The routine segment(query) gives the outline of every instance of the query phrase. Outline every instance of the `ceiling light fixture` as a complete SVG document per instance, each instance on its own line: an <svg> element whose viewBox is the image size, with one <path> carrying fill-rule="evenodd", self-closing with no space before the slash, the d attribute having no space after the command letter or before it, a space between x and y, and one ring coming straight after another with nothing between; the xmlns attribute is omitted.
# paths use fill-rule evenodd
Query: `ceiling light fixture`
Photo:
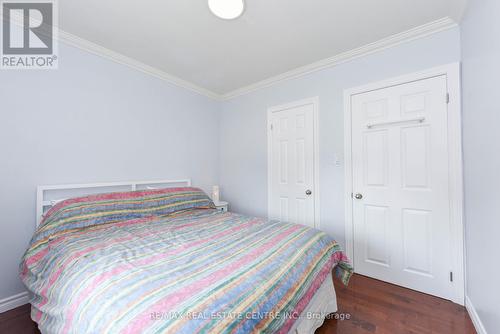
<svg viewBox="0 0 500 334"><path fill-rule="evenodd" d="M244 11L245 6L244 4L244 0L208 0L208 4L209 8L214 15L222 19L228 20L232 20L237 18L241 16Z"/></svg>

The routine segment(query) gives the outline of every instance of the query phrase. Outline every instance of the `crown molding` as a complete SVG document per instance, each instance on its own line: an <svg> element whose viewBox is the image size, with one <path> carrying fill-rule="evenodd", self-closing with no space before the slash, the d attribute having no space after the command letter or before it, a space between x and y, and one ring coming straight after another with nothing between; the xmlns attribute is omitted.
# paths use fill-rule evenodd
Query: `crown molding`
<svg viewBox="0 0 500 334"><path fill-rule="evenodd" d="M221 100L229 100L236 97L250 93L263 88L268 87L287 80L296 78L327 68L333 67L352 60L396 46L400 44L421 38L446 30L459 26L451 17L446 17L417 27L416 27L355 49L339 54L335 56L312 63L261 81L238 89L222 95Z"/></svg>
<svg viewBox="0 0 500 334"><path fill-rule="evenodd" d="M425 24L343 53L292 70L235 90L222 94L217 93L175 76L134 59L72 34L58 28L57 37L61 42L115 62L132 68L144 73L207 97L217 101L223 101L247 94L263 88L268 87L287 80L296 78L327 68L333 67L367 55L381 51L401 44L421 38L446 30L457 27L458 23L448 16L444 18Z"/></svg>
<svg viewBox="0 0 500 334"><path fill-rule="evenodd" d="M58 28L54 35L57 40L66 44L90 53L107 59L120 64L128 66L134 69L162 80L182 88L186 89L215 100L221 100L221 95L199 86L192 83L134 59L77 36ZM21 27L22 27L24 18L20 15L11 15L11 22ZM33 22L40 24L40 20L32 19ZM3 15L0 20L3 21Z"/></svg>
<svg viewBox="0 0 500 334"><path fill-rule="evenodd" d="M59 40L69 45L118 63L128 66L139 71L178 86L192 91L215 100L220 100L221 96L218 94L180 78L163 71L117 52L113 51L102 46L59 29Z"/></svg>

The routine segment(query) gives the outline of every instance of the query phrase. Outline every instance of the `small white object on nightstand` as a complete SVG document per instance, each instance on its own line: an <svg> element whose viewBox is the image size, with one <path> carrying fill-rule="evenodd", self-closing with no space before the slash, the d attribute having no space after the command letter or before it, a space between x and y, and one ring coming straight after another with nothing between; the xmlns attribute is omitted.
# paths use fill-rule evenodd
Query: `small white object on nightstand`
<svg viewBox="0 0 500 334"><path fill-rule="evenodd" d="M224 201L218 201L214 203L217 209L218 210L222 212L226 212L228 211L228 207L229 203Z"/></svg>

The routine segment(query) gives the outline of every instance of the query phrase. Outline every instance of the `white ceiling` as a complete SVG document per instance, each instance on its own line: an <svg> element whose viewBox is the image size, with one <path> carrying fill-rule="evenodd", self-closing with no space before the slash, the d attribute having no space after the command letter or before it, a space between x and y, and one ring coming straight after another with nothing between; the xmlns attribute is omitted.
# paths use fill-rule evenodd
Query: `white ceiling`
<svg viewBox="0 0 500 334"><path fill-rule="evenodd" d="M62 30L182 79L221 95L308 64L327 58L444 17L452 17L456 22L460 20L466 0L246 0L246 10L241 18L231 21L219 20L209 12L206 0L145 0L139 1L109 0L59 1L59 25Z"/></svg>

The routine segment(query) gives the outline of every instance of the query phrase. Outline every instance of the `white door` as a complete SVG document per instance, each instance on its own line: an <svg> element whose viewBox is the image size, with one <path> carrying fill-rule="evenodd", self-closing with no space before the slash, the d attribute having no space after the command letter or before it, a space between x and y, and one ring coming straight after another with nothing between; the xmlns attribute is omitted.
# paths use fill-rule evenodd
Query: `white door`
<svg viewBox="0 0 500 334"><path fill-rule="evenodd" d="M269 178L269 214L270 218L315 227L315 203L317 196L315 185L315 121L317 104L313 101L308 101L280 107L270 108L269 113Z"/></svg>
<svg viewBox="0 0 500 334"><path fill-rule="evenodd" d="M354 250L355 271L361 274L448 299L452 299L453 295L450 272L451 264L450 214L447 127L447 80L445 75L352 96L352 147Z"/></svg>

